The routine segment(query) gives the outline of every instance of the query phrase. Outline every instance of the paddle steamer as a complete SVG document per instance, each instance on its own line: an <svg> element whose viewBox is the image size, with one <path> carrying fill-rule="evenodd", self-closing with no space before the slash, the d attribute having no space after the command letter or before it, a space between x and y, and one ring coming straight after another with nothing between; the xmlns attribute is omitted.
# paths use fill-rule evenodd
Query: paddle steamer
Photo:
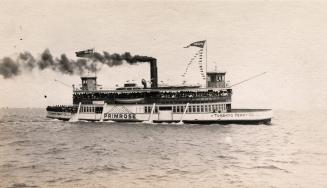
<svg viewBox="0 0 327 188"><path fill-rule="evenodd" d="M77 87L73 88L73 104L70 106L47 106L47 117L52 118L71 121L105 121L128 122L139 122L160 123L165 122L207 124L211 123L218 124L270 124L272 117L272 109L232 109L232 89L227 83L225 79L226 72L212 71L214 72L205 72L206 83L206 87L194 86L158 86L157 63L156 59L150 60L150 70L151 84L149 88L146 81L142 79L142 87L137 86L135 83L126 83L123 87L107 90L98 88L96 76L85 76L81 77L81 87Z"/></svg>

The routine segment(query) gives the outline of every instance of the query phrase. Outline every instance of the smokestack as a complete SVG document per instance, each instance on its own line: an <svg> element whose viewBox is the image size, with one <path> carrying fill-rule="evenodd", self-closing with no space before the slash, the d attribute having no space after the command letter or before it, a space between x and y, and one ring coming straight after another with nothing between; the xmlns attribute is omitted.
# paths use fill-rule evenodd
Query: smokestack
<svg viewBox="0 0 327 188"><path fill-rule="evenodd" d="M154 59L150 61L150 70L151 84L151 88L157 88L158 86L158 81L157 66L157 61L158 60Z"/></svg>

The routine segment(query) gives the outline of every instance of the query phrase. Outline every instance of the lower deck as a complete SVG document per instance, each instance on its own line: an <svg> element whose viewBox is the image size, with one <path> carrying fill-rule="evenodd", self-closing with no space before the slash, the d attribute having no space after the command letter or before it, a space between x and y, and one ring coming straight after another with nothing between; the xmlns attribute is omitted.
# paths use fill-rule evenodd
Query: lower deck
<svg viewBox="0 0 327 188"><path fill-rule="evenodd" d="M148 105L107 105L105 104L101 106L97 105L79 105L76 111L53 111L49 108L47 117L65 120L76 121L82 120L91 121L106 121L129 122L152 122L157 123L166 122L171 123L175 122L194 123L218 123L222 124L235 123L247 124L270 123L272 116L272 111L268 109L229 109L229 103L212 103L210 104L162 105L153 104L152 106ZM66 109L63 106L62 109Z"/></svg>

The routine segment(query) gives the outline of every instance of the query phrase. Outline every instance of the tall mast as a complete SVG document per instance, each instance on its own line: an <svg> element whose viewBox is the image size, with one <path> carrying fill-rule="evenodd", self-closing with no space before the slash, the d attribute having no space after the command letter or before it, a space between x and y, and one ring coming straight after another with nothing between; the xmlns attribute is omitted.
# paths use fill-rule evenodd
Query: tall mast
<svg viewBox="0 0 327 188"><path fill-rule="evenodd" d="M206 52L206 65L205 78L206 84L205 82L206 89L208 87L207 74L207 58L208 60L207 56L208 58L207 53L207 43L208 45L207 39L205 43L206 49L205 48Z"/></svg>
<svg viewBox="0 0 327 188"><path fill-rule="evenodd" d="M95 77L97 77L97 62L93 60L93 62L95 63ZM94 53L95 53L95 48L92 48L92 57L94 56ZM92 59L94 59L92 58Z"/></svg>

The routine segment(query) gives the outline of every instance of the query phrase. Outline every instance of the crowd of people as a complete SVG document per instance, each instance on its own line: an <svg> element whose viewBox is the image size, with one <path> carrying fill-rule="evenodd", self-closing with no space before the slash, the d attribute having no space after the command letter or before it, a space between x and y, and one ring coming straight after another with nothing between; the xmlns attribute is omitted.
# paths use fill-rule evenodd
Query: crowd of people
<svg viewBox="0 0 327 188"><path fill-rule="evenodd" d="M74 93L73 98L73 100L84 99L106 99L123 98L140 98L145 96L145 94L140 92L121 93L114 93L96 92L92 92L88 93Z"/></svg>
<svg viewBox="0 0 327 188"><path fill-rule="evenodd" d="M117 92L113 93L105 92L92 92L74 93L73 98L74 105L82 101L86 101L101 100L105 101L108 103L114 103L116 98L117 99L129 99L144 98L146 102L147 101L149 100L172 99L183 99L187 100L194 99L209 98L207 99L213 98L226 97L231 95L231 90L226 90L228 91L180 91L174 92L168 91L164 91L158 92L160 91L144 92Z"/></svg>
<svg viewBox="0 0 327 188"><path fill-rule="evenodd" d="M179 92L161 92L160 94L160 98L185 98L202 97L215 97L228 96L230 93L222 91L196 91L198 92L190 91L181 91Z"/></svg>
<svg viewBox="0 0 327 188"><path fill-rule="evenodd" d="M47 106L46 110L48 111L57 112L65 112L76 113L78 108L77 106L72 106L60 105L56 105L54 106Z"/></svg>

